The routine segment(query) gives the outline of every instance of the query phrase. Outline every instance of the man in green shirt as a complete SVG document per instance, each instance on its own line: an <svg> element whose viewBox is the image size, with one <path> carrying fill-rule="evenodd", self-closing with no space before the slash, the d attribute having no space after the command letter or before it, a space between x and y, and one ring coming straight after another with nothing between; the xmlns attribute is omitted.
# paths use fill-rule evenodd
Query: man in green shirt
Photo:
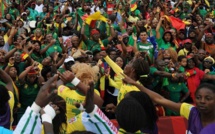
<svg viewBox="0 0 215 134"><path fill-rule="evenodd" d="M108 22L109 27L111 32L111 34L108 38L101 40L100 37L100 31L96 29L92 29L90 33L90 34L92 38L93 39L86 38L88 37L84 34L85 24L83 26L81 30L81 34L84 42L86 45L88 49L89 50L93 52L97 50L99 50L104 49L113 38L115 34L113 27L112 25L111 27L111 22Z"/></svg>
<svg viewBox="0 0 215 134"><path fill-rule="evenodd" d="M153 61L153 57L154 53L153 45L151 43L147 41L148 36L146 31L144 31L140 33L140 42L137 43L137 47L138 51L143 52L147 52L149 55L151 61Z"/></svg>

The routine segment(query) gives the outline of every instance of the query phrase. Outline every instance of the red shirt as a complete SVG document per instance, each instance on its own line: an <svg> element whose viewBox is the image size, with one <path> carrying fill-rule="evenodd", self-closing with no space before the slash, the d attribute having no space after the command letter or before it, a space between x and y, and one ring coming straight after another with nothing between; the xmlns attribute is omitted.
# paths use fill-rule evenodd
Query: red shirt
<svg viewBox="0 0 215 134"><path fill-rule="evenodd" d="M197 88L200 84L200 83L203 78L205 74L204 71L203 71L196 67L192 68L194 69L188 69L186 70L187 72L194 71L197 73L193 75L191 75L191 76L187 78L188 88L190 92L191 97L193 100L194 102L195 100L195 92Z"/></svg>

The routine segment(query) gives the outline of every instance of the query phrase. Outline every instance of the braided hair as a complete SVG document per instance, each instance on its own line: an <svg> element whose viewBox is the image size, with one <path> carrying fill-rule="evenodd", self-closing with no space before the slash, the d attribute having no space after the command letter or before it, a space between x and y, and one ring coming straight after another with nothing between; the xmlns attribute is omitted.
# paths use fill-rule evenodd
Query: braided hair
<svg viewBox="0 0 215 134"><path fill-rule="evenodd" d="M142 128L146 122L146 115L144 110L140 103L134 99L130 97L126 98L125 98L118 104L115 114L116 112L116 118L119 124L120 128L124 129L125 131L130 133L134 133Z"/></svg>

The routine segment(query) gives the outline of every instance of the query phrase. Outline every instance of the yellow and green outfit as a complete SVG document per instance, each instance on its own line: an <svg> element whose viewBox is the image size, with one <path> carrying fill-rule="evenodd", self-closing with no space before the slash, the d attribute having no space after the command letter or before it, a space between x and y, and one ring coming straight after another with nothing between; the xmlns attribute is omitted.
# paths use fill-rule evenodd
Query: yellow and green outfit
<svg viewBox="0 0 215 134"><path fill-rule="evenodd" d="M27 81L23 84L17 83L17 86L19 90L20 94L20 102L21 106L18 112L18 119L20 119L24 113L27 107L32 105L32 104L35 100L39 91L40 87L37 83L32 84Z"/></svg>
<svg viewBox="0 0 215 134"><path fill-rule="evenodd" d="M169 99L172 101L177 103L180 102L181 94L183 92L185 94L189 91L186 85L184 84L186 83L182 83L174 82L169 81L169 85L167 86L166 87L166 88L169 93ZM172 116L171 115L179 116L179 113L177 113L169 109L165 109L166 115Z"/></svg>
<svg viewBox="0 0 215 134"><path fill-rule="evenodd" d="M148 53L151 60L152 61L153 60L154 52L153 45L149 42L145 43L145 44L141 42L139 42L138 41L137 46L138 51L143 52L147 52Z"/></svg>
<svg viewBox="0 0 215 134"><path fill-rule="evenodd" d="M127 92L136 91L140 91L137 87L129 84L125 84L123 83L119 89L119 92L117 100L118 100L118 103L124 98L125 94L129 93ZM123 73L123 70L114 62L108 57L110 56L106 56L104 59L113 70L119 77L123 78L123 76L119 73Z"/></svg>

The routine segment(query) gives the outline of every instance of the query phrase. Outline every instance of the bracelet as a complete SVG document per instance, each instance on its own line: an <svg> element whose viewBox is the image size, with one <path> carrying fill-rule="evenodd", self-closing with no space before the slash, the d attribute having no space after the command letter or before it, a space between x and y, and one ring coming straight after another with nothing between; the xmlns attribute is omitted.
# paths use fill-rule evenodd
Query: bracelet
<svg viewBox="0 0 215 134"><path fill-rule="evenodd" d="M52 124L52 121L51 116L47 114L44 114L40 117L42 117L42 122L47 122L51 124Z"/></svg>
<svg viewBox="0 0 215 134"><path fill-rule="evenodd" d="M31 108L35 113L39 113L39 112L41 109L41 107L34 102L31 107Z"/></svg>
<svg viewBox="0 0 215 134"><path fill-rule="evenodd" d="M172 73L172 77L174 78L178 75L176 73Z"/></svg>
<svg viewBox="0 0 215 134"><path fill-rule="evenodd" d="M71 83L75 86L77 86L80 82L80 81L76 76L72 81Z"/></svg>
<svg viewBox="0 0 215 134"><path fill-rule="evenodd" d="M188 71L187 73L186 71L185 76L190 77L190 73Z"/></svg>
<svg viewBox="0 0 215 134"><path fill-rule="evenodd" d="M9 68L10 67L14 66L14 64L12 64L8 63Z"/></svg>
<svg viewBox="0 0 215 134"><path fill-rule="evenodd" d="M55 110L48 104L49 105L45 105L47 106L43 109L45 113L49 115L51 118L52 120L56 115Z"/></svg>

